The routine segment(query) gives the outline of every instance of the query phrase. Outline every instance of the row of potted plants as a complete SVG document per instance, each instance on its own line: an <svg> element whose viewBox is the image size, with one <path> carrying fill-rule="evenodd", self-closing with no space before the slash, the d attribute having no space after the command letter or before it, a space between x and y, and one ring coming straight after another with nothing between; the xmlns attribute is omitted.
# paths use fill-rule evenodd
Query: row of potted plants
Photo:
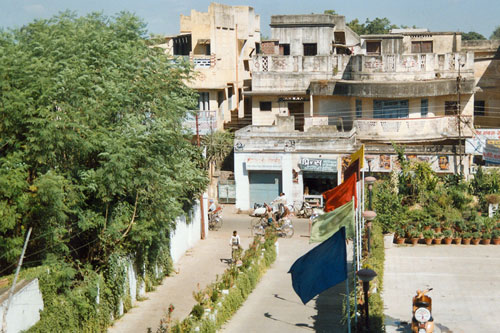
<svg viewBox="0 0 500 333"><path fill-rule="evenodd" d="M403 234L395 233L395 240L397 244L403 244L406 242L413 244L418 244L422 239L427 245L436 244L462 244L467 245L471 244L476 245L480 243L487 245L491 243L495 245L500 245L500 230L496 229L490 232L488 231L454 231L450 229L443 230L442 232L437 232L433 229L429 229L421 231L417 229L412 229Z"/></svg>

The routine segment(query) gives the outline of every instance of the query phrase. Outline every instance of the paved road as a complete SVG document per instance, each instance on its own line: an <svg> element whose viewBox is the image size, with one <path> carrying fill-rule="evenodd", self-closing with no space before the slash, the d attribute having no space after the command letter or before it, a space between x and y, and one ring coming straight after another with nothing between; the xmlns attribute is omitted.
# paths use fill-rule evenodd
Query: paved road
<svg viewBox="0 0 500 333"><path fill-rule="evenodd" d="M345 292L345 284L342 283L335 287L331 288L304 305L293 290L290 276L287 272L295 260L315 246L308 243L308 225L308 219L294 219L295 235L290 239L279 238L279 254L276 261L270 268L252 293L230 321L224 325L221 331L226 333L237 332L306 332L310 331L323 332L345 332L346 330L340 323L341 317L343 296Z"/></svg>
<svg viewBox="0 0 500 333"><path fill-rule="evenodd" d="M387 332L410 332L402 324L398 327L397 322L411 321L411 302L416 290L431 287L435 288L430 294L433 301L433 315L436 325L436 332L471 333L479 332L484 333L496 333L500 331L500 246L489 245L465 246L433 246L417 245L396 247L386 250L384 289L384 297Z"/></svg>

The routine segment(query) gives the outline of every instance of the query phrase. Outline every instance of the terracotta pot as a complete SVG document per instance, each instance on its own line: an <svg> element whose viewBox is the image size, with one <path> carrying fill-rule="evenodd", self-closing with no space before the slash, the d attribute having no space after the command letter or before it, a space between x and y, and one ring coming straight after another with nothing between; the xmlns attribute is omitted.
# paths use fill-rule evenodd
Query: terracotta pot
<svg viewBox="0 0 500 333"><path fill-rule="evenodd" d="M462 239L461 237L457 237L453 239L454 244L458 244L457 245L461 244L462 240Z"/></svg>
<svg viewBox="0 0 500 333"><path fill-rule="evenodd" d="M424 230L430 230L431 228L431 226L424 226Z"/></svg>
<svg viewBox="0 0 500 333"><path fill-rule="evenodd" d="M500 238L494 238L492 241L494 245L500 245Z"/></svg>
<svg viewBox="0 0 500 333"><path fill-rule="evenodd" d="M482 239L481 243L484 245L489 245L491 241L491 239Z"/></svg>
<svg viewBox="0 0 500 333"><path fill-rule="evenodd" d="M472 238L463 238L462 240L462 244L466 245L470 245L471 239Z"/></svg>
<svg viewBox="0 0 500 333"><path fill-rule="evenodd" d="M471 241L471 244L474 245L478 245L481 240L482 239L477 239L473 238Z"/></svg>
<svg viewBox="0 0 500 333"><path fill-rule="evenodd" d="M451 238L444 238L443 240L446 245L450 245L451 244L453 239Z"/></svg>
<svg viewBox="0 0 500 333"><path fill-rule="evenodd" d="M431 238L426 238L425 241L426 245L431 245L433 241L433 239Z"/></svg>
<svg viewBox="0 0 500 333"><path fill-rule="evenodd" d="M435 233L441 233L442 229L441 227L438 227L434 228Z"/></svg>
<svg viewBox="0 0 500 333"><path fill-rule="evenodd" d="M438 238L434 239L434 244L439 245L442 243L442 238Z"/></svg>
<svg viewBox="0 0 500 333"><path fill-rule="evenodd" d="M411 238L410 240L412 245L416 245L418 243L419 239L420 238Z"/></svg>
<svg viewBox="0 0 500 333"><path fill-rule="evenodd" d="M403 237L398 237L396 240L396 244L400 244L398 245L404 244L406 239Z"/></svg>

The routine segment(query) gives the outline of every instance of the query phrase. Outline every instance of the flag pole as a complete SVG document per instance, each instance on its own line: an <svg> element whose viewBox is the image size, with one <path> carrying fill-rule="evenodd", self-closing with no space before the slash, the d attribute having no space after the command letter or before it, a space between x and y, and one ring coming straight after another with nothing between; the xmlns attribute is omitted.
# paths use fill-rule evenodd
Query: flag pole
<svg viewBox="0 0 500 333"><path fill-rule="evenodd" d="M347 301L346 299L347 305L347 332L350 333L351 333L351 327L350 302L349 282L349 278L347 278L346 281L346 291Z"/></svg>
<svg viewBox="0 0 500 333"><path fill-rule="evenodd" d="M357 275L355 274L357 270L357 241L358 231L357 214L355 214L355 235L353 241L353 264L354 272L353 277L354 303L355 325L356 328L357 326L357 302L356 281ZM350 330L350 321L348 321L349 326L348 330ZM348 311L349 320L350 318L350 312ZM352 198L353 202L354 200L354 195ZM350 294L348 300L350 301Z"/></svg>

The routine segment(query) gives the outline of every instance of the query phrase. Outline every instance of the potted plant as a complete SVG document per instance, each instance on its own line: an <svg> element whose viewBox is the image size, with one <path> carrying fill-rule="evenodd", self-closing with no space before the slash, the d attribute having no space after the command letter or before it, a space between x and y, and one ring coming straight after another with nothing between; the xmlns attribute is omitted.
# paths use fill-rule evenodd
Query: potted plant
<svg viewBox="0 0 500 333"><path fill-rule="evenodd" d="M427 219L422 220L421 224L420 224L423 230L426 231L431 229L432 225L432 220L429 218L425 218Z"/></svg>
<svg viewBox="0 0 500 333"><path fill-rule="evenodd" d="M433 219L431 225L435 232L436 233L441 233L442 228L441 227L441 222L439 220Z"/></svg>
<svg viewBox="0 0 500 333"><path fill-rule="evenodd" d="M481 239L481 233L477 231L476 231L472 233L472 238L471 243L474 245L478 245Z"/></svg>
<svg viewBox="0 0 500 333"><path fill-rule="evenodd" d="M492 241L494 245L500 245L500 230L496 229L492 231Z"/></svg>
<svg viewBox="0 0 500 333"><path fill-rule="evenodd" d="M405 236L406 232L402 226L396 226L395 231L395 236L396 244L404 244L406 239Z"/></svg>
<svg viewBox="0 0 500 333"><path fill-rule="evenodd" d="M448 229L447 229L442 232L443 236L444 243L448 245L451 244L452 240L452 231Z"/></svg>
<svg viewBox="0 0 500 333"><path fill-rule="evenodd" d="M489 245L491 240L492 234L490 232L486 231L484 232L483 232L481 237L482 241L481 243L484 245Z"/></svg>
<svg viewBox="0 0 500 333"><path fill-rule="evenodd" d="M412 245L416 245L418 242L420 238L420 231L415 228L414 228L409 231L410 240Z"/></svg>
<svg viewBox="0 0 500 333"><path fill-rule="evenodd" d="M442 243L443 238L443 234L440 232L435 232L434 243L438 245Z"/></svg>
<svg viewBox="0 0 500 333"><path fill-rule="evenodd" d="M431 245L435 235L434 230L428 229L430 230L424 230L423 232L423 236L427 245ZM430 228L430 225L429 226Z"/></svg>
<svg viewBox="0 0 500 333"><path fill-rule="evenodd" d="M455 232L453 239L453 243L458 245L461 244L462 240L462 232Z"/></svg>
<svg viewBox="0 0 500 333"><path fill-rule="evenodd" d="M462 244L467 245L469 245L471 241L472 237L472 233L470 232L464 232L462 238Z"/></svg>
<svg viewBox="0 0 500 333"><path fill-rule="evenodd" d="M466 226L465 222L466 221L462 218L458 219L455 219L453 222L453 227L456 231L461 232L465 231Z"/></svg>

